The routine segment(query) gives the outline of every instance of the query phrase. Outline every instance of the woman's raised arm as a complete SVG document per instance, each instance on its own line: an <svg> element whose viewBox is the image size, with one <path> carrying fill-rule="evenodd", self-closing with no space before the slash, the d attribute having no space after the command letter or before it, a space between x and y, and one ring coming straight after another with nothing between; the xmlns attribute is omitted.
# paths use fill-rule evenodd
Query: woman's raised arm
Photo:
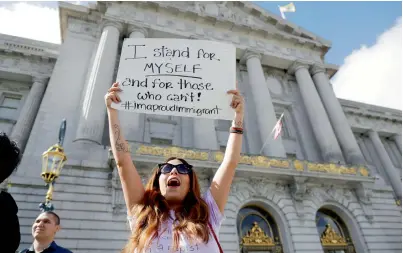
<svg viewBox="0 0 403 253"><path fill-rule="evenodd" d="M131 157L130 148L126 140L124 139L118 116L118 111L110 107L113 102L117 103L121 101L118 94L121 90L118 85L118 83L114 83L105 96L105 102L107 107L110 141L114 158L116 162L122 186L125 200L129 215L132 215L131 211L134 205L139 204L143 197L145 190L140 177L134 165Z"/></svg>
<svg viewBox="0 0 403 253"><path fill-rule="evenodd" d="M232 125L223 161L221 164L214 177L210 189L211 193L217 204L221 212L223 212L227 201L230 190L231 185L235 174L235 170L239 162L242 145L243 123L244 105L244 101L238 90L232 90L227 93L233 94L231 105L235 112L235 116Z"/></svg>

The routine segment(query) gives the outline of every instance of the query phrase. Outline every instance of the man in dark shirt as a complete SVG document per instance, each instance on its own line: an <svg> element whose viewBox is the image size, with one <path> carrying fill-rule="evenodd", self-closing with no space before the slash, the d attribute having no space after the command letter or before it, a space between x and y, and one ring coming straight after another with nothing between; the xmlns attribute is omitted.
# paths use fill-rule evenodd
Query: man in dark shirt
<svg viewBox="0 0 403 253"><path fill-rule="evenodd" d="M0 214L2 226L7 227L7 232L2 234L0 238L0 242L2 246L0 252L9 253L15 253L19 246L20 242L20 227L18 218L17 214L18 212L18 208L16 203L12 196L6 191L0 191ZM5 133L1 132L0 135L0 183L3 183L12 173L18 165L21 159L21 154L20 150L15 142L10 140Z"/></svg>
<svg viewBox="0 0 403 253"><path fill-rule="evenodd" d="M48 211L49 212L44 212L39 215L36 219L32 227L32 233L34 241L31 247L27 249L20 251L20 253L73 253L71 251L57 245L54 241L55 235L60 229L60 218L56 213Z"/></svg>

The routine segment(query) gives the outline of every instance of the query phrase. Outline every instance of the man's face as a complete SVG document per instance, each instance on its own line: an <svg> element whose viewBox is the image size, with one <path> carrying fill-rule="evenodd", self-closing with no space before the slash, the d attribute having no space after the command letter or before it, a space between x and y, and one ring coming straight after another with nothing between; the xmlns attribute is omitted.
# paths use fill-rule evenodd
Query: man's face
<svg viewBox="0 0 403 253"><path fill-rule="evenodd" d="M58 231L59 231L60 227L57 223L57 219L54 215L46 213L41 213L36 219L32 227L32 236L36 239L44 239L53 238Z"/></svg>

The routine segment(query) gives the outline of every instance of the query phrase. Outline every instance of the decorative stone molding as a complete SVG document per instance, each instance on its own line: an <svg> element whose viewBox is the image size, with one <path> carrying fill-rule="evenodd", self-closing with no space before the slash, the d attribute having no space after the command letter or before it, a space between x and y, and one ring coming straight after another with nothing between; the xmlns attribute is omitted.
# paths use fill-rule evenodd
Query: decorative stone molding
<svg viewBox="0 0 403 253"><path fill-rule="evenodd" d="M310 66L309 70L312 76L313 76L318 73L326 73L326 70L324 66L322 65L316 64L314 64Z"/></svg>
<svg viewBox="0 0 403 253"><path fill-rule="evenodd" d="M260 60L261 60L262 56L262 54L258 52L250 50L246 50L240 61L241 63L245 64L247 60L249 60L251 58L256 58Z"/></svg>
<svg viewBox="0 0 403 253"><path fill-rule="evenodd" d="M124 29L124 24L123 24L120 22L109 20L103 20L101 26L102 31L105 27L111 26L117 28L119 32L119 34L123 34L122 33Z"/></svg>
<svg viewBox="0 0 403 253"><path fill-rule="evenodd" d="M372 207L372 201L371 199L373 195L373 191L371 185L363 183L357 183L355 187L355 192L360 205L363 211L365 216L370 223L372 223L374 216L373 210Z"/></svg>
<svg viewBox="0 0 403 253"><path fill-rule="evenodd" d="M322 188L323 187L315 187L308 190L310 196L316 198L317 208L320 208L324 202L329 201L334 201L338 203L343 206L351 212L353 212L349 206L349 205L353 200L351 190L337 188L331 184L330 186ZM355 185L356 189L353 189L360 205L368 221L372 222L373 218L372 203L370 199L372 195L372 191L368 184L360 183Z"/></svg>
<svg viewBox="0 0 403 253"><path fill-rule="evenodd" d="M371 201L372 195L373 193L371 188L366 184L362 183L358 183L355 188L357 197L359 201L360 202L364 204L368 205L372 203Z"/></svg>
<svg viewBox="0 0 403 253"><path fill-rule="evenodd" d="M142 145L136 152L138 154L149 154L158 156L171 157L180 157L185 159L204 160L208 160L208 153L206 152L197 152L180 148L176 147L170 147L164 148L153 146L155 147L146 146Z"/></svg>
<svg viewBox="0 0 403 253"><path fill-rule="evenodd" d="M270 68L266 71L267 76L271 76L280 80L284 79L286 74L284 71L276 69Z"/></svg>
<svg viewBox="0 0 403 253"><path fill-rule="evenodd" d="M0 70L8 72L33 76L33 75L44 76L50 77L52 73L54 65L54 60L45 62L46 61L39 60L29 56L19 56L11 54L12 55L0 55Z"/></svg>
<svg viewBox="0 0 403 253"><path fill-rule="evenodd" d="M99 32L99 27L97 23L85 21L73 18L69 20L68 28L67 26L69 32L71 32L77 34L89 35L91 37L97 37L97 36Z"/></svg>
<svg viewBox="0 0 403 253"><path fill-rule="evenodd" d="M129 37L132 32L138 32L143 34L146 39L148 36L148 30L145 28L137 26L132 25L128 25L127 30L127 36Z"/></svg>
<svg viewBox="0 0 403 253"><path fill-rule="evenodd" d="M30 39L19 37L4 34L0 34L0 51L3 50L7 52L20 53L27 55L33 55L48 59L56 59L58 56L60 45L46 42L38 41Z"/></svg>
<svg viewBox="0 0 403 253"><path fill-rule="evenodd" d="M306 186L307 178L305 177L300 177L295 176L293 177L293 181L290 185L290 193L294 200L299 201L303 201L304 197L307 192L307 184Z"/></svg>
<svg viewBox="0 0 403 253"><path fill-rule="evenodd" d="M307 186L306 181L307 183L307 178L305 177L298 177L294 176L293 178L293 182L291 183L289 187L291 196L292 196L292 200L297 214L300 218L304 216L304 208L303 201L305 196L307 192Z"/></svg>
<svg viewBox="0 0 403 253"><path fill-rule="evenodd" d="M199 16L209 18L217 21L221 21L258 31L263 31L270 36L275 34L280 37L294 40L295 42L302 43L311 43L319 47L325 44L330 44L322 39L314 35L301 30L292 24L284 20L280 19L261 9L256 7L252 4L244 2L232 2L231 5L227 2L193 2L195 3L179 2L172 3L164 2L157 2L158 6L168 9L170 8L180 12L193 13ZM274 31L270 26L278 28L284 31ZM241 11L241 9L246 9L246 12ZM285 29L292 29L289 32Z"/></svg>
<svg viewBox="0 0 403 253"><path fill-rule="evenodd" d="M297 71L302 68L309 69L309 67L308 63L307 63L300 61L295 61L289 66L288 71L288 73L292 75L294 75L296 71Z"/></svg>

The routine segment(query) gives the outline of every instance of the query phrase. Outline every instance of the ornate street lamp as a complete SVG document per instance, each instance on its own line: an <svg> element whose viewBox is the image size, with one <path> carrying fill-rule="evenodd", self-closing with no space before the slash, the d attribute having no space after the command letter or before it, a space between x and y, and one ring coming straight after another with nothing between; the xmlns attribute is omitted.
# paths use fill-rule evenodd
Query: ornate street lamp
<svg viewBox="0 0 403 253"><path fill-rule="evenodd" d="M59 139L58 143L50 147L47 151L43 153L42 158L42 170L41 177L45 182L48 189L45 202L40 204L39 207L43 212L48 211L53 211L55 206L51 203L52 197L55 181L59 176L63 167L65 162L66 162L67 158L62 147L65 135L66 129L66 121L67 120L63 119L59 131Z"/></svg>

